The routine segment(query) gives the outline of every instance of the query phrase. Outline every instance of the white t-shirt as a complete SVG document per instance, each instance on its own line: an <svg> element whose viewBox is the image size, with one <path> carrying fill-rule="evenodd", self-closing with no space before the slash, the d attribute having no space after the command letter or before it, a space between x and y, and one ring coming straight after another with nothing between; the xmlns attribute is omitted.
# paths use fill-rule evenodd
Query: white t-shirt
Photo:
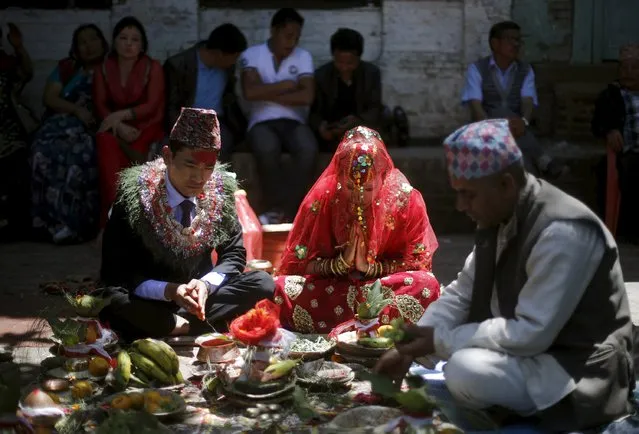
<svg viewBox="0 0 639 434"><path fill-rule="evenodd" d="M314 68L311 54L306 50L296 47L290 55L281 62L278 70L276 70L272 53L266 42L249 48L240 55L240 70L254 69L258 72L263 83L268 84L288 80L298 81L302 77L314 74ZM270 101L243 101L248 112L249 121L248 130L256 124L265 121L277 119L292 119L306 124L309 112L310 106L286 106Z"/></svg>

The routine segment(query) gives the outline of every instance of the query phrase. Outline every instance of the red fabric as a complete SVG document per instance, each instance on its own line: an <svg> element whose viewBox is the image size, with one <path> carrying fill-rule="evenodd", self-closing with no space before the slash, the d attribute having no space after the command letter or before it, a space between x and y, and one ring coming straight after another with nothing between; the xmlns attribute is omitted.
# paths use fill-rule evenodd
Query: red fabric
<svg viewBox="0 0 639 434"><path fill-rule="evenodd" d="M349 278L326 278L308 275L301 287L292 282L304 279L309 262L317 258L333 258L349 240L353 225L358 225L357 208L363 206L362 223L369 261L396 261L395 273L383 280L383 285L391 288L400 304L413 306L414 313L406 319L414 321L418 312L439 296L439 284L431 272L432 256L439 245L429 221L425 204L420 192L412 188L404 175L395 167L379 135L370 129L359 127L345 135L329 165L305 198L294 221L278 272L281 276L276 279L276 300L282 307L282 320L288 327L299 331L328 333L332 327L353 317L356 306L355 300L362 300L366 294L361 289L366 282ZM348 186L359 182L361 186L372 188L373 196L372 204L368 206ZM399 314L397 306L390 306L382 313L383 319L389 320Z"/></svg>
<svg viewBox="0 0 639 434"><path fill-rule="evenodd" d="M229 328L233 337L248 345L257 345L263 340L275 334L280 326L279 316L280 310L278 306L269 300L264 299L258 302L254 308L232 321Z"/></svg>
<svg viewBox="0 0 639 434"><path fill-rule="evenodd" d="M237 215L243 230L243 239L247 257L247 262L256 259L262 259L263 245L262 246L263 238L262 227L258 218L248 202L247 195L244 190L239 190L235 192L235 206Z"/></svg>
<svg viewBox="0 0 639 434"><path fill-rule="evenodd" d="M101 132L96 135L96 143L97 147L101 208L101 228L106 224L108 212L115 199L117 187L118 173L122 170L130 166L131 162L121 148L116 137L108 132ZM133 150L137 151L146 156L152 143L157 141L162 140L164 133L161 125L158 124L142 130L138 139L129 145Z"/></svg>
<svg viewBox="0 0 639 434"><path fill-rule="evenodd" d="M280 316L283 327L303 333L316 333L327 334L340 323L353 319L358 303L365 300L368 286L374 281L364 281L345 278L323 278L319 276L277 276L275 280L275 301L280 304L281 311ZM385 289L393 292L396 301L382 310L380 320L382 324L388 324L393 319L400 316L413 323L419 319L427 306L440 296L440 284L432 273L424 271L401 272L382 278L382 284Z"/></svg>
<svg viewBox="0 0 639 434"><path fill-rule="evenodd" d="M615 235L617 230L621 198L618 182L617 159L617 154L608 148L607 153L607 171L606 194L606 198L605 221L606 225L612 234Z"/></svg>
<svg viewBox="0 0 639 434"><path fill-rule="evenodd" d="M347 244L353 226L357 220L356 210L358 199L351 199L351 194L345 186L350 182L354 160L360 157L362 145L368 145L366 152L372 161L372 168L367 175L376 194L372 205L363 211L367 227L365 234L369 260L397 260L399 264L395 271L432 270L432 256L439 245L428 218L426 206L420 192L412 188L404 175L395 167L383 143L377 134L367 128L359 127L350 138L348 133L338 147L329 165L309 192L302 203L293 224L278 273L304 275L309 262L316 258L330 258L336 256L340 246ZM307 248L305 254L301 256L299 246ZM367 136L359 131L369 131L376 136Z"/></svg>
<svg viewBox="0 0 639 434"><path fill-rule="evenodd" d="M110 114L120 110L132 108L135 112L136 118L126 123L141 130L150 126L161 125L164 116L165 106L165 82L163 69L158 62L145 55L135 64L127 80L126 85L122 85L117 56L111 56L106 59L102 67L96 68L93 83L93 97L97 115L100 119L104 119Z"/></svg>

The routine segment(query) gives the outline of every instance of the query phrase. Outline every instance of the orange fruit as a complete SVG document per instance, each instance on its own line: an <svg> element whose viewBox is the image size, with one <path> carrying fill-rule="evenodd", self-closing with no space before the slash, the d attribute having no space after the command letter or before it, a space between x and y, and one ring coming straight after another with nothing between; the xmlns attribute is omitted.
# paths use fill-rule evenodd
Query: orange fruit
<svg viewBox="0 0 639 434"><path fill-rule="evenodd" d="M92 344L96 342L98 338L98 331L96 325L92 323L91 323L87 326L86 339L86 343L88 344Z"/></svg>
<svg viewBox="0 0 639 434"><path fill-rule="evenodd" d="M144 406L145 399L143 394L139 392L135 392L128 394L129 399L130 397L132 407L135 409L142 409Z"/></svg>
<svg viewBox="0 0 639 434"><path fill-rule="evenodd" d="M106 376L109 370L109 364L104 358L100 357L95 357L90 360L88 367L90 374L97 377L101 377Z"/></svg>
<svg viewBox="0 0 639 434"><path fill-rule="evenodd" d="M131 408L132 406L132 401L130 397L126 395L119 395L114 398L111 402L111 407L117 409L127 410Z"/></svg>

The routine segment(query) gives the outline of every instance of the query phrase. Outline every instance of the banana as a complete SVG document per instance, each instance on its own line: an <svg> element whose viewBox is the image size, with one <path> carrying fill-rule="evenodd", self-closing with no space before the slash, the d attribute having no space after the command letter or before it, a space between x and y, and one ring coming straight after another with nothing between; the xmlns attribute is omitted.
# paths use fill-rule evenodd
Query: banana
<svg viewBox="0 0 639 434"><path fill-rule="evenodd" d="M125 350L121 350L117 357L117 366L114 372L114 378L117 386L122 389L126 388L130 380L131 374L131 359L129 355Z"/></svg>
<svg viewBox="0 0 639 434"><path fill-rule="evenodd" d="M179 369L179 360L174 350L167 344L157 340L147 338L134 341L131 346L136 351L155 362L163 371L169 375L175 375Z"/></svg>
<svg viewBox="0 0 639 434"><path fill-rule="evenodd" d="M385 337L378 337L376 338L361 338L357 341L360 345L373 348L378 348L382 349L385 348L389 348L393 345L394 341L392 339Z"/></svg>
<svg viewBox="0 0 639 434"><path fill-rule="evenodd" d="M143 380L136 375L135 374L131 374L129 385L130 383L130 385L142 388L146 388L150 387L150 386L149 382Z"/></svg>
<svg viewBox="0 0 639 434"><path fill-rule="evenodd" d="M154 340L157 344L171 360L172 364L172 370L173 374L177 374L180 370L180 364L179 359L174 349L167 343L163 341L159 340Z"/></svg>
<svg viewBox="0 0 639 434"><path fill-rule="evenodd" d="M137 368L150 378L155 379L164 384L169 385L173 384L173 378L159 367L154 361L139 353L132 352L130 356L133 363Z"/></svg>
<svg viewBox="0 0 639 434"><path fill-rule="evenodd" d="M134 367L133 373L138 379L147 384L149 384L151 383L151 379L139 369L136 367Z"/></svg>
<svg viewBox="0 0 639 434"><path fill-rule="evenodd" d="M183 384L185 381L183 376L181 372L178 369L178 373L173 376L174 385L175 384Z"/></svg>

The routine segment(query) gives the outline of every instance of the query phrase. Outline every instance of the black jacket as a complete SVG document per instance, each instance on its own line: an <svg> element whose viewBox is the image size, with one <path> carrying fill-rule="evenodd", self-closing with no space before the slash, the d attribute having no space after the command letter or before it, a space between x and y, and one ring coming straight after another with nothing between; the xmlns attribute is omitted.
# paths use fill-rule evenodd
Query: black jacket
<svg viewBox="0 0 639 434"><path fill-rule="evenodd" d="M621 94L621 88L619 82L613 82L599 95L596 101L595 108L591 125L591 130L595 137L604 138L612 130L617 130L622 131L625 123L626 112L623 98Z"/></svg>
<svg viewBox="0 0 639 434"><path fill-rule="evenodd" d="M376 129L380 129L383 108L382 103L382 93L381 72L379 68L370 62L361 61L359 67L354 71L355 94L357 105L357 111L354 115L361 119L364 125ZM309 119L310 126L317 132L322 121L327 119L337 97L339 75L332 61L318 68L315 73L316 92Z"/></svg>

